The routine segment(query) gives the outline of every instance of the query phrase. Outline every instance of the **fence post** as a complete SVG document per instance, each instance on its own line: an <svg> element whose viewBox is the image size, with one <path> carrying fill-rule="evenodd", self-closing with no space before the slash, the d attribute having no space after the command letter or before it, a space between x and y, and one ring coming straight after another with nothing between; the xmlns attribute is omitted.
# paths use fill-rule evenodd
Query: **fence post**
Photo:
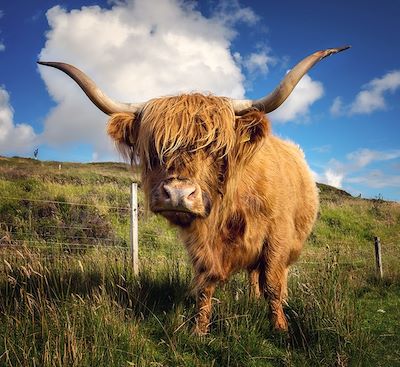
<svg viewBox="0 0 400 367"><path fill-rule="evenodd" d="M381 254L381 247L380 238L378 237L374 237L375 256L376 270L377 275L381 280L383 277L382 261Z"/></svg>
<svg viewBox="0 0 400 367"><path fill-rule="evenodd" d="M134 275L138 275L139 271L138 266L138 214L137 191L137 183L132 183L131 186L131 224L130 233L131 251L133 271Z"/></svg>

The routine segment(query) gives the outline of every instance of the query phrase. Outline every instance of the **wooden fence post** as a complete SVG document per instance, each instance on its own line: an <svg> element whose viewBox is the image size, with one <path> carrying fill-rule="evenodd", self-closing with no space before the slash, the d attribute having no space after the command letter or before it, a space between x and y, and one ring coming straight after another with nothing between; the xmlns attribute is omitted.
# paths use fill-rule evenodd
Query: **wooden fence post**
<svg viewBox="0 0 400 367"><path fill-rule="evenodd" d="M138 275L139 271L138 264L138 214L137 191L137 183L132 183L131 186L131 229L130 233L131 251L133 271L134 275Z"/></svg>
<svg viewBox="0 0 400 367"><path fill-rule="evenodd" d="M381 254L381 247L380 238L378 237L374 237L375 256L376 270L377 275L381 280L383 277L382 261Z"/></svg>

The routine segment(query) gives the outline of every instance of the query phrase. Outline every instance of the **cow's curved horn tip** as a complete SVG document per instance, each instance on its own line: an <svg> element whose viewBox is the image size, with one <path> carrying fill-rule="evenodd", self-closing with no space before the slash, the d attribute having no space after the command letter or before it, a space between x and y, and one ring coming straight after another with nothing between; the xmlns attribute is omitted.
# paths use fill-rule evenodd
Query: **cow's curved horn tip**
<svg viewBox="0 0 400 367"><path fill-rule="evenodd" d="M42 61L38 60L37 63L38 64L48 66L54 67L58 64L60 63L56 62L52 62Z"/></svg>
<svg viewBox="0 0 400 367"><path fill-rule="evenodd" d="M352 45L346 45L344 46L330 49L324 50L326 51L321 51L322 53L322 59L334 54L344 51L352 47L350 46Z"/></svg>
<svg viewBox="0 0 400 367"><path fill-rule="evenodd" d="M344 45L346 46L339 47L338 50L339 52L342 51L346 50L352 47L351 45Z"/></svg>
<svg viewBox="0 0 400 367"><path fill-rule="evenodd" d="M339 47L332 49L333 52L331 53L336 53L344 51L352 47L351 45L344 45L346 46Z"/></svg>

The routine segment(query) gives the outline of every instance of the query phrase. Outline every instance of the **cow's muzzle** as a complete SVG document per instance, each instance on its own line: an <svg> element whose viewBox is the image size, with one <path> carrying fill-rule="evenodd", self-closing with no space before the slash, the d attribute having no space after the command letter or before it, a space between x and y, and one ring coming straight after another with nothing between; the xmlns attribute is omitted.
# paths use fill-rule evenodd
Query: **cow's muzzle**
<svg viewBox="0 0 400 367"><path fill-rule="evenodd" d="M186 179L171 178L164 181L153 191L151 202L151 210L156 213L159 213L175 224L182 226L187 226L196 218L208 216L211 208L210 201L207 196L203 193L199 185L194 183L190 180Z"/></svg>
<svg viewBox="0 0 400 367"><path fill-rule="evenodd" d="M194 185L189 183L183 183L179 181L175 180L174 181L165 183L162 186L162 193L164 204L165 209L170 209L178 211L191 211L192 208L199 199L199 192L198 188Z"/></svg>

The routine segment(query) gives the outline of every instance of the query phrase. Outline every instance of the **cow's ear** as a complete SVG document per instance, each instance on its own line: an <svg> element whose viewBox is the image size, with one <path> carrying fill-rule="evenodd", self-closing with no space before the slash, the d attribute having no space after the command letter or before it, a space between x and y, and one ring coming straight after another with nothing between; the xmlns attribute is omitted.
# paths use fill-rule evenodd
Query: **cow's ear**
<svg viewBox="0 0 400 367"><path fill-rule="evenodd" d="M237 117L236 124L236 129L237 143L243 147L245 146L254 145L258 145L266 136L270 134L270 124L266 116L263 112L257 111L251 111L242 116Z"/></svg>
<svg viewBox="0 0 400 367"><path fill-rule="evenodd" d="M136 115L129 113L116 113L110 116L107 127L107 132L111 137L117 144L124 144L128 146L132 146L135 145L136 139L136 134L134 126Z"/></svg>

